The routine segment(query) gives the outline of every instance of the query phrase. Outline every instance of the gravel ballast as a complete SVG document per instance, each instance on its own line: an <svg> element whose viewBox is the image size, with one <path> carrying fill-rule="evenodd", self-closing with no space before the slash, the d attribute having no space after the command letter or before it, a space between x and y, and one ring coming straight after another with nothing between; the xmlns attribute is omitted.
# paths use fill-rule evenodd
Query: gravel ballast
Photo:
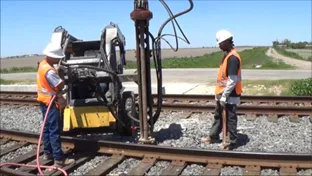
<svg viewBox="0 0 312 176"><path fill-rule="evenodd" d="M242 151L267 152L280 152L303 153L311 153L312 133L312 125L308 117L304 117L300 118L299 122L291 122L288 117L282 117L278 119L277 123L269 121L267 117L259 117L254 121L250 121L246 120L245 116L238 116L238 128L239 136L238 147L233 150ZM207 149L219 149L220 144L208 144L201 142L201 138L209 135L209 131L213 120L213 116L211 113L199 114L194 114L187 118L181 118L184 114L183 112L179 113L162 114L158 121L156 123L154 129L154 135L158 144L163 146L180 147L200 148ZM42 115L38 107L1 107L1 128L19 130L23 131L39 133L41 123ZM119 136L110 136L94 134L95 135L84 135L83 138L93 138L129 142L136 142L137 139L127 137L123 138ZM222 139L222 132L220 136Z"/></svg>
<svg viewBox="0 0 312 176"><path fill-rule="evenodd" d="M166 161L157 161L155 165L151 167L147 174L148 175L153 176L157 176L161 174L170 164L170 162Z"/></svg>
<svg viewBox="0 0 312 176"><path fill-rule="evenodd" d="M190 165L189 165L186 167L184 169L181 174L181 175L186 176L199 175L204 171L205 167L201 165L192 164Z"/></svg>
<svg viewBox="0 0 312 176"><path fill-rule="evenodd" d="M81 166L77 168L74 172L69 174L70 175L86 175L90 170L94 169L104 162L108 157L104 155L102 156L97 156L91 160L87 162Z"/></svg>
<svg viewBox="0 0 312 176"><path fill-rule="evenodd" d="M288 117L283 117L279 118L277 123L269 121L267 117L260 117L253 121L249 121L243 116L239 116L238 120L239 144L238 148L234 149L240 151L269 152L279 152L302 153L311 153L312 125L308 117L300 118L299 123L291 122ZM177 147L185 147L211 149L219 149L220 144L208 144L201 142L201 138L208 136L213 120L213 115L209 113L205 114L194 114L190 117L186 119L180 119L180 113L176 113L160 119L156 122L155 127L157 141L159 141L158 145ZM222 138L222 132L219 137Z"/></svg>
<svg viewBox="0 0 312 176"><path fill-rule="evenodd" d="M5 155L0 158L0 162L3 163L13 159L20 156L25 154L31 151L32 150L37 148L37 146L35 145L27 145L29 146L25 146L21 148L20 148L13 152L11 152Z"/></svg>
<svg viewBox="0 0 312 176"><path fill-rule="evenodd" d="M132 158L129 158L125 160L120 164L117 166L119 167L117 167L108 174L113 174L126 175L130 172L132 168L135 168L138 163L139 165L140 160Z"/></svg>
<svg viewBox="0 0 312 176"><path fill-rule="evenodd" d="M242 151L265 152L280 152L303 153L311 153L312 133L312 125L308 117L300 118L298 123L290 121L288 117L283 117L278 119L277 123L269 121L267 117L260 117L253 121L248 121L245 116L238 116L238 129L240 134L239 145L235 150ZM178 113L162 114L158 121L156 122L154 130L157 144L162 146L181 147L212 149L219 149L220 144L213 144L209 145L200 141L202 137L206 137L209 133L210 128L213 121L213 115L209 113L203 114L194 114L187 118L182 118L185 114L182 112ZM1 107L1 111L0 124L1 128L18 130L22 131L39 133L41 125L42 114L38 107ZM100 164L108 158L107 156L98 156L78 168L69 175L83 175ZM129 158L124 161L109 174L126 174L139 163L140 160ZM79 137L86 138L102 139L136 143L137 139L129 137L128 138L112 135L108 136L103 134L85 135ZM164 161L159 161L148 171L147 175L160 175L162 171L170 165L170 162ZM197 175L201 173L206 166L190 164L183 170L182 175ZM243 169L239 167L233 166L222 168L221 175L243 175ZM27 147L1 157L1 163L25 153L31 149ZM269 169L263 169L260 175L278 175L280 171ZM298 175L312 175L312 169L306 170L298 171ZM1 145L1 149L13 144L9 144Z"/></svg>
<svg viewBox="0 0 312 176"><path fill-rule="evenodd" d="M1 151L6 148L8 148L18 143L15 141L11 141L13 142L7 142L7 143L0 146L0 151Z"/></svg>
<svg viewBox="0 0 312 176"><path fill-rule="evenodd" d="M82 165L71 173L67 174L72 176L75 175L85 175L91 170L101 166L109 157L104 155L102 156L97 156ZM130 170L135 167L139 164L140 160L132 158L126 159L108 174L110 175L115 175L124 176L128 175ZM7 162L12 159L25 154L36 148L36 145L30 145L25 147L21 148L14 152L8 153L10 154L5 155L0 159L1 163ZM194 164L190 164L185 167L180 175L184 176L199 175L204 171L205 167L206 166ZM150 168L146 175L156 176L161 174L171 163L167 161L158 161L155 165ZM244 169L243 167L233 166L226 166L221 169L220 176L231 175L235 176L239 175L243 175ZM267 176L272 175L279 176L279 171L275 169L262 169L260 176ZM299 176L312 176L312 169L304 169L298 171L297 174Z"/></svg>
<svg viewBox="0 0 312 176"><path fill-rule="evenodd" d="M22 131L29 132L39 133L41 125L42 115L41 110L37 107L28 107L24 106L22 107L6 106L0 108L1 110L0 122L0 127L5 129L9 129Z"/></svg>

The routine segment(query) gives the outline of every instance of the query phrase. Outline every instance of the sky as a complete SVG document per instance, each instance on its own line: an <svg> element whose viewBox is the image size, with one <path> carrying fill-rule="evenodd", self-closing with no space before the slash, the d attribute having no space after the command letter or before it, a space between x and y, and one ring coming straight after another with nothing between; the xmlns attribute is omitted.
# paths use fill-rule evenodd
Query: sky
<svg viewBox="0 0 312 176"><path fill-rule="evenodd" d="M28 54L41 54L42 51L49 42L54 28L61 25L72 35L83 40L99 40L102 30L111 22L118 24L126 39L126 49L135 49L135 42L134 23L130 18L130 14L133 9L133 0L109 0L87 1L72 0L62 1L44 1L42 0L30 1L1 0L1 57ZM186 14L177 18L177 20L190 42L189 44L179 40L179 48L200 47L207 47L216 46L216 40L215 35L218 30L223 29L229 30L234 36L234 44L238 46L241 45L271 45L273 40L279 39L280 40L287 38L293 41L311 41L311 0L280 0L276 1L270 0L251 0L247 1L221 0L194 0L194 6L193 10ZM153 14L153 18L150 22L150 30L154 36L157 35L160 26L169 16L161 3L157 0L149 0L149 7ZM188 0L165 0L174 14L179 12L188 8L189 4ZM164 29L163 34L168 33L173 34L172 24L170 22ZM162 42L163 48L168 48L168 45ZM175 45L174 40L171 39L173 47ZM182 37L181 33L178 30L178 35Z"/></svg>

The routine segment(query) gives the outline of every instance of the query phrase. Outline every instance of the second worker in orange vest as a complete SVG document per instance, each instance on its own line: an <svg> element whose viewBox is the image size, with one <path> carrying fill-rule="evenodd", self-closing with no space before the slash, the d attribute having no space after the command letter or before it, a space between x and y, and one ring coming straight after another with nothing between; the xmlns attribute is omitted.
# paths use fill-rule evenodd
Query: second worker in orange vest
<svg viewBox="0 0 312 176"><path fill-rule="evenodd" d="M241 72L241 60L240 56L236 51L234 47L233 40L233 35L229 32L225 30L221 30L216 33L217 42L221 50L225 52L220 64L217 76L217 80L215 92L216 98L216 106L213 125L212 125L209 136L205 138L201 138L203 142L211 143L220 142L219 136L222 130L222 112L223 108L226 108L227 124L227 131L229 134L230 143L226 144L229 146L235 146L238 138L237 129L237 117L236 113L237 107L240 103L240 97L242 93Z"/></svg>

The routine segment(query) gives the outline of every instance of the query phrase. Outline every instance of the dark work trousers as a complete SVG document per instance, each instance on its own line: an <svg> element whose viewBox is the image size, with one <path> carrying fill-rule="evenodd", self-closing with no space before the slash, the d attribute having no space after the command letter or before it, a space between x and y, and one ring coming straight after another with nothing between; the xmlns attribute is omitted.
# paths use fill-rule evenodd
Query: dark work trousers
<svg viewBox="0 0 312 176"><path fill-rule="evenodd" d="M63 152L61 148L61 142L60 138L61 126L60 112L58 108L56 107L55 103L53 103L50 108L45 125L45 127L43 133L43 142L44 150L43 148L44 153L51 154L53 155L54 160L58 160L59 161L63 159ZM42 103L40 103L40 107L43 115L43 119L44 119L48 106Z"/></svg>
<svg viewBox="0 0 312 176"><path fill-rule="evenodd" d="M237 105L233 104L226 104L227 128L227 133L229 132L230 143L234 145L237 141L238 136L237 131L237 114L236 116ZM214 122L211 128L210 133L210 138L214 139L215 140L220 140L219 135L222 131L222 125L223 123L222 118L222 114L223 108L218 100L216 103L216 106L214 118Z"/></svg>

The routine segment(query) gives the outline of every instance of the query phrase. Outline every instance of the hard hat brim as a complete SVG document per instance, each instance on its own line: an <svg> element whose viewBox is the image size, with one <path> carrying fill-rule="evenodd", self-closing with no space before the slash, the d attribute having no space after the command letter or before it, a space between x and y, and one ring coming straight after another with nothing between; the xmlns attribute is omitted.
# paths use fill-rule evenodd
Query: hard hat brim
<svg viewBox="0 0 312 176"><path fill-rule="evenodd" d="M60 52L57 53L51 52L51 46L53 51L53 47L57 46L53 43L49 43L43 51L43 54L51 58L57 59L61 59L61 58L65 57L64 53Z"/></svg>
<svg viewBox="0 0 312 176"><path fill-rule="evenodd" d="M57 55L52 53L45 50L44 52L43 50L43 54L51 58L57 59L61 59L62 58L66 56L63 54L61 55Z"/></svg>
<svg viewBox="0 0 312 176"><path fill-rule="evenodd" d="M232 38L233 40L233 36L231 36L227 38L217 42L218 45L223 42Z"/></svg>

